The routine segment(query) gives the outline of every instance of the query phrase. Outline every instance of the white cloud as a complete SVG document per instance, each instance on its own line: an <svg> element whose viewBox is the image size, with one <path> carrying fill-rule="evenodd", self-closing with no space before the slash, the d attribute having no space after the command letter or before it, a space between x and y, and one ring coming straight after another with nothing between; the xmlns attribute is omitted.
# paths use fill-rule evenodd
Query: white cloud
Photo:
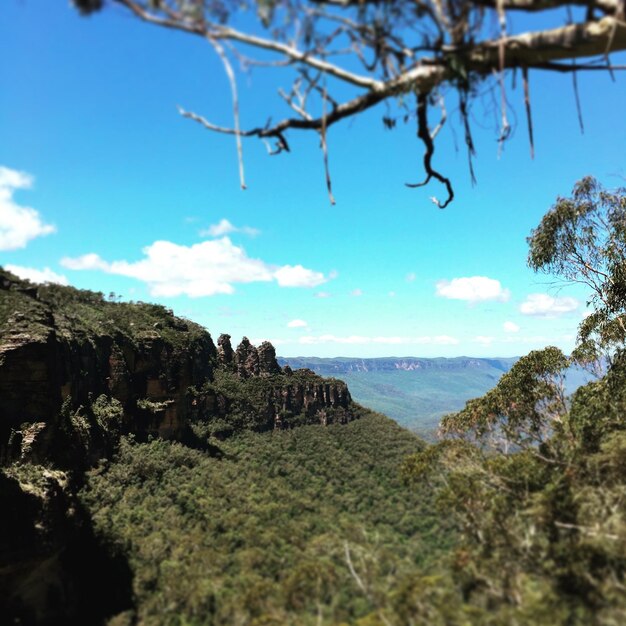
<svg viewBox="0 0 626 626"><path fill-rule="evenodd" d="M512 333L516 333L520 330L520 326L515 323L511 321L505 321L503 324L503 328L505 332Z"/></svg>
<svg viewBox="0 0 626 626"><path fill-rule="evenodd" d="M274 275L279 285L283 287L315 287L324 283L328 280L323 273L318 272L305 268L301 265L292 266L286 265L274 271Z"/></svg>
<svg viewBox="0 0 626 626"><path fill-rule="evenodd" d="M359 288L352 290L350 293L351 296L355 297L359 297L363 295L363 291L360 289Z"/></svg>
<svg viewBox="0 0 626 626"><path fill-rule="evenodd" d="M473 341L476 343L487 346L492 344L494 340L494 337L490 336L476 336Z"/></svg>
<svg viewBox="0 0 626 626"><path fill-rule="evenodd" d="M308 326L308 324L306 321L299 319L295 319L291 321L287 324L288 329L289 328L303 328Z"/></svg>
<svg viewBox="0 0 626 626"><path fill-rule="evenodd" d="M396 292L394 291L389 291L388 294L389 297L394 297L396 296Z"/></svg>
<svg viewBox="0 0 626 626"><path fill-rule="evenodd" d="M69 283L68 279L63 275L58 274L46 267L42 270L20 266L12 265L4 265L5 269L21 278L37 283L55 283L63 285L68 285Z"/></svg>
<svg viewBox="0 0 626 626"><path fill-rule="evenodd" d="M66 257L61 260L61 264L62 266L72 270L99 270L109 272L110 264L101 259L96 253L89 253L76 258L72 258Z"/></svg>
<svg viewBox="0 0 626 626"><path fill-rule="evenodd" d="M11 250L24 248L31 239L53 233L56 229L53 225L45 224L42 220L40 214L35 209L17 204L13 197L15 191L21 189L30 189L33 184L33 177L26 173L0 166L0 250Z"/></svg>
<svg viewBox="0 0 626 626"><path fill-rule="evenodd" d="M328 344L328 343L341 344L377 344L400 345L455 345L459 343L458 339L446 335L411 337L389 336L374 336L374 337L355 335L341 337L330 334L315 336L304 336L299 339L299 343L307 345Z"/></svg>
<svg viewBox="0 0 626 626"><path fill-rule="evenodd" d="M415 272L411 272L406 275L406 281L408 282L412 282L416 280L416 274Z"/></svg>
<svg viewBox="0 0 626 626"><path fill-rule="evenodd" d="M216 224L211 225L208 229L201 230L199 234L202 236L221 237L233 233L241 233L253 237L260 234L259 230L248 226L238 227L234 226L229 220L223 218Z"/></svg>
<svg viewBox="0 0 626 626"><path fill-rule="evenodd" d="M143 249L144 258L136 262L120 261L107 262L94 253L75 258L63 258L60 263L66 268L76 270L99 270L108 273L131 277L146 282L152 296L163 297L185 295L193 298L218 294L233 294L235 283L265 282L276 281L280 287L314 287L327 280L322 273L307 269L300 265L275 266L258 259L249 258L244 249L233 244L227 236L220 239L206 241L190 246L179 245L168 241L157 241Z"/></svg>
<svg viewBox="0 0 626 626"><path fill-rule="evenodd" d="M579 301L572 297L553 297L547 294L541 293L536 293L529 295L519 308L520 312L525 315L550 318L557 317L575 311L579 306Z"/></svg>
<svg viewBox="0 0 626 626"><path fill-rule="evenodd" d="M454 278L451 280L441 280L436 283L436 294L441 297L452 299L464 300L473 303L483 301L489 301L493 300L504 302L508 300L510 296L509 290L503 288L501 284L498 280L482 276L475 276L471 277L466 277Z"/></svg>
<svg viewBox="0 0 626 626"><path fill-rule="evenodd" d="M321 292L317 292L315 295L316 298L322 298L322 299L331 297L331 295L329 292L323 291L319 291Z"/></svg>

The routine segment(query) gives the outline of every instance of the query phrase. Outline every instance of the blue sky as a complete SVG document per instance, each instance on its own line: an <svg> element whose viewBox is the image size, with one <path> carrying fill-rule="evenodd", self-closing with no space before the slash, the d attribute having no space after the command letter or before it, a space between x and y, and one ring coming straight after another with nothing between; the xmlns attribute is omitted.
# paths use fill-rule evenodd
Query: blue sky
<svg viewBox="0 0 626 626"><path fill-rule="evenodd" d="M475 107L478 186L471 186L464 150L456 151L450 123L440 134L435 161L453 180L457 200L441 212L428 199L443 192L435 185L411 191L403 183L420 180L422 152L412 123L384 130L381 107L331 129L328 136L336 205L331 207L326 194L322 159L316 135L290 133L292 152L269 158L262 142L244 142L247 191L240 191L233 138L212 135L176 113L177 103L228 126L232 115L228 84L219 61L205 41L143 25L116 10L81 19L67 4L38 0L6 0L0 14L0 263L33 278L63 280L74 286L118 294L124 299L157 301L206 326L215 338L221 333L275 341L279 354L330 356L514 356L551 343L569 351L585 309L586 292L533 274L525 265L527 236L559 194L568 195L576 179L592 173L610 188L625 184L626 84L601 72L578 76L586 133L579 131L570 77L530 73L536 144L536 159L530 160L521 90L509 91L511 117L519 126L499 159L492 114ZM274 90L288 79L274 71L257 70L239 80L243 127L287 114Z"/></svg>

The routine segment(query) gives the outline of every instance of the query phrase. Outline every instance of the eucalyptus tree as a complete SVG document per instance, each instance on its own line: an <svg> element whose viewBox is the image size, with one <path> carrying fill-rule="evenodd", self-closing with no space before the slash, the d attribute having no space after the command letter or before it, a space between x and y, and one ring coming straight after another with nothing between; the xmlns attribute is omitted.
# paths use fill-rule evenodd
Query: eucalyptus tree
<svg viewBox="0 0 626 626"><path fill-rule="evenodd" d="M572 359L553 346L523 356L486 396L469 401L461 412L444 417L440 427L442 441L409 458L404 466L410 479L435 482L439 491L439 502L459 531L459 543L451 568L451 584L463 601L462 611L476 618L466 623L621 624L626 617L626 427L626 189L606 190L591 176L578 181L570 197L559 197L529 238L529 266L564 280L581 283L589 287L592 312L580 325L578 346ZM586 361L607 350L611 357L606 375L578 389L569 399L564 396L564 375L572 361Z"/></svg>
<svg viewBox="0 0 626 626"><path fill-rule="evenodd" d="M584 319L579 328L579 345L574 355L583 361L595 358L602 352L608 357L617 348L623 348L626 341L626 188L607 190L594 177L586 177L575 184L571 197L559 197L528 239L529 247L528 264L532 269L546 273L568 282L583 284L590 289L589 303L593 309L589 316Z"/></svg>

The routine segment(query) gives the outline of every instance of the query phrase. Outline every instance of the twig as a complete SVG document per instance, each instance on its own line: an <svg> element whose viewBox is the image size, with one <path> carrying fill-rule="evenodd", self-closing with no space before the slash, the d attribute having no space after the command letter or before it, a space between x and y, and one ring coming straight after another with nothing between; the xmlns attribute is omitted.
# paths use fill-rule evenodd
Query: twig
<svg viewBox="0 0 626 626"><path fill-rule="evenodd" d="M367 598L370 599L370 594L367 588L360 577L356 571L352 562L351 555L348 542L346 540L344 543L345 558L350 572L360 590L364 593Z"/></svg>
<svg viewBox="0 0 626 626"><path fill-rule="evenodd" d="M323 88L322 106L323 110L322 119L322 126L320 131L321 147L322 147L326 182L327 189L331 205L335 205L336 202L332 192L332 184L329 167L328 156L328 151L326 137L326 106L327 102L326 95L326 87Z"/></svg>
<svg viewBox="0 0 626 626"><path fill-rule="evenodd" d="M584 124L581 105L580 100L577 77L577 73L575 70L572 74L573 87L574 91L576 107L578 120L581 132L581 134L584 134Z"/></svg>
<svg viewBox="0 0 626 626"><path fill-rule="evenodd" d="M499 59L499 80L501 95L501 131L498 140L498 158L500 158L503 149L504 143L510 136L511 128L507 116L507 110L506 91L504 79L505 65L505 43L507 35L506 15L504 5L504 0L496 0L497 10L500 26L500 38L498 55Z"/></svg>
<svg viewBox="0 0 626 626"><path fill-rule="evenodd" d="M617 21L613 25L611 32L605 51L604 55L606 63L606 67L613 82L615 82L615 74L614 74L610 59L610 53L613 43L617 29Z"/></svg>
<svg viewBox="0 0 626 626"><path fill-rule="evenodd" d="M475 154L475 149L471 132L467 107L467 91L460 91L460 109L464 130L465 142L467 147L468 163L472 185L478 184L475 174L473 166L473 157Z"/></svg>
<svg viewBox="0 0 626 626"><path fill-rule="evenodd" d="M433 177L446 186L448 197L443 204L435 198L432 199L440 209L447 207L454 197L454 192L452 186L451 181L432 168L432 159L435 149L433 139L429 130L427 118L428 95L419 93L417 96L417 113L418 129L417 136L421 140L425 147L424 162L424 168L426 172L426 177L423 182L414 184L405 183L408 188L417 188L426 185Z"/></svg>
<svg viewBox="0 0 626 626"><path fill-rule="evenodd" d="M534 146L533 127L530 96L529 90L528 69L525 65L522 69L524 96L525 105L528 129L528 133L530 145L530 153L531 159L534 159Z"/></svg>
<svg viewBox="0 0 626 626"><path fill-rule="evenodd" d="M573 70L572 77L572 81L575 99L578 120L581 132L581 134L584 134L584 125L580 100L577 77L577 72ZM568 20L570 24L573 22L572 11L570 6L567 6L567 10ZM609 46L614 35L615 29L613 28L611 37L609 39ZM604 52L608 62L608 53L609 47ZM573 64L576 62L572 58L571 63Z"/></svg>
<svg viewBox="0 0 626 626"><path fill-rule="evenodd" d="M222 62L230 84L233 101L233 112L236 146L237 150L240 185L243 190L246 189L242 146L239 113L238 93L235 75L231 64L222 46L216 41L207 35L208 42L212 45Z"/></svg>
<svg viewBox="0 0 626 626"><path fill-rule="evenodd" d="M439 122L433 130L430 135L432 140L434 141L436 137L439 133L445 124L447 120L447 111L445 105L445 101L444 97L440 95L439 102L442 114Z"/></svg>

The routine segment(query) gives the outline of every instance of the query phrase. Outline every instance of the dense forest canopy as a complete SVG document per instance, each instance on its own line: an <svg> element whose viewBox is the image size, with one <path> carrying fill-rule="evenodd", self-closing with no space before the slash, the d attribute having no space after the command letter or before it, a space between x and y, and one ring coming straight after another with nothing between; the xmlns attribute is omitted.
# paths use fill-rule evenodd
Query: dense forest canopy
<svg viewBox="0 0 626 626"><path fill-rule="evenodd" d="M328 159L327 131L331 126L384 102L388 105L382 121L390 129L400 121L416 121L418 138L423 145L425 180L407 185L418 188L435 179L445 187L443 200L432 199L442 209L455 197L452 182L438 166L434 157L436 136L447 119L449 110L457 112L473 179L472 158L474 154L472 104L486 92L492 92L499 119L496 135L500 150L512 133L507 74L521 75L531 154L534 148L530 75L534 70L573 74L574 98L578 99L576 73L585 70L615 71L624 67L611 61L611 53L626 50L624 3L619 0L573 2L554 0L531 2L523 0L425 1L391 0L263 0L247 2L191 0L77 0L73 2L82 13L91 13L107 6L123 9L147 23L203 37L221 59L232 90L234 124L230 127L219 126L200 113L180 109L180 113L211 131L233 135L237 140L241 186L245 188L242 137L256 137L265 141L270 155L291 150L287 131L304 129L319 134L330 200L334 202ZM291 87L278 92L289 114L277 122L261 109L258 127L242 128L239 123L238 74L259 65L283 72Z"/></svg>

